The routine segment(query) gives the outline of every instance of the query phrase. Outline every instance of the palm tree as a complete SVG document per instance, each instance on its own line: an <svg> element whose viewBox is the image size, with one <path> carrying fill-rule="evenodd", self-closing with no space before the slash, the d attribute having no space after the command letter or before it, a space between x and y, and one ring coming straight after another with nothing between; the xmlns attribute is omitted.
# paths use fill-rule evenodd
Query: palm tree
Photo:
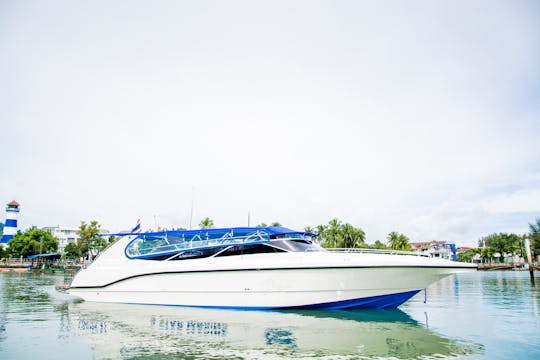
<svg viewBox="0 0 540 360"><path fill-rule="evenodd" d="M349 248L353 248L360 247L364 242L365 238L365 234L363 230L356 228L350 224L347 223L341 226L341 238L343 242L339 247Z"/></svg>
<svg viewBox="0 0 540 360"><path fill-rule="evenodd" d="M393 231L387 236L387 243L389 248L393 249L397 249L399 240L399 235L397 232Z"/></svg>
<svg viewBox="0 0 540 360"><path fill-rule="evenodd" d="M403 234L397 233L396 231L392 231L388 236L387 238L389 247L394 250L402 250L407 251L411 249L411 245L409 243L409 239Z"/></svg>
<svg viewBox="0 0 540 360"><path fill-rule="evenodd" d="M341 222L339 219L335 218L331 220L330 219L326 232L326 237L325 246L328 247L337 247L337 246L339 242L341 226Z"/></svg>
<svg viewBox="0 0 540 360"><path fill-rule="evenodd" d="M357 240L357 244L361 247L366 246L365 240L366 238L365 232L360 228L355 228L355 232Z"/></svg>
<svg viewBox="0 0 540 360"><path fill-rule="evenodd" d="M535 254L539 254L540 252L540 218L538 218L537 220L536 218L536 223L529 223L529 237L531 244L531 246Z"/></svg>
<svg viewBox="0 0 540 360"><path fill-rule="evenodd" d="M379 240L376 240L372 247L375 249L387 249L387 246Z"/></svg>
<svg viewBox="0 0 540 360"><path fill-rule="evenodd" d="M306 226L305 228L304 226L304 231L308 233L314 233L315 231L315 229L310 226Z"/></svg>
<svg viewBox="0 0 540 360"><path fill-rule="evenodd" d="M316 226L315 231L319 237L324 237L326 233L327 229L327 226L323 224L321 224Z"/></svg>
<svg viewBox="0 0 540 360"><path fill-rule="evenodd" d="M325 242L326 236L327 226L320 224L321 225L317 225L315 229L315 233L317 234L317 243L322 244L326 243Z"/></svg>
<svg viewBox="0 0 540 360"><path fill-rule="evenodd" d="M486 247L483 247L480 254L483 260L487 260L487 259L491 260L489 261L490 263L494 253L494 252L492 248L488 246L484 246ZM483 261L486 262L488 261Z"/></svg>
<svg viewBox="0 0 540 360"><path fill-rule="evenodd" d="M208 217L205 217L199 224L200 228L203 229L213 228L214 227L214 223L213 220Z"/></svg>

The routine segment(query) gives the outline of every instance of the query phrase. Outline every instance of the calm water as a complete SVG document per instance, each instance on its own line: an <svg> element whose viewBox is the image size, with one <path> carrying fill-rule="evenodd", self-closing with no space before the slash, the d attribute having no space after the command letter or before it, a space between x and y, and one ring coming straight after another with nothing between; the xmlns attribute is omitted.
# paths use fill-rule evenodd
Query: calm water
<svg viewBox="0 0 540 360"><path fill-rule="evenodd" d="M173 307L104 304L77 302L54 290L54 284L64 281L62 276L0 273L0 359L163 359L167 358L206 359L358 359L385 358L428 359L437 358L494 359L540 359L540 286L532 290L527 272L478 272L446 278L427 289L427 304L423 292L397 310L387 311L245 311L213 310Z"/></svg>

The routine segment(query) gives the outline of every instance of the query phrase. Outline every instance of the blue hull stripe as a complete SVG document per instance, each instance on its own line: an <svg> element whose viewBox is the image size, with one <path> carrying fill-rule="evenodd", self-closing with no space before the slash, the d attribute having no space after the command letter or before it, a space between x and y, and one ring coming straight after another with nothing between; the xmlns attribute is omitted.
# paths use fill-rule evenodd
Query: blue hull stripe
<svg viewBox="0 0 540 360"><path fill-rule="evenodd" d="M17 227L17 220L15 219L6 219L5 226L6 227Z"/></svg>
<svg viewBox="0 0 540 360"><path fill-rule="evenodd" d="M8 243L13 237L13 235L3 235L0 241L0 243Z"/></svg>
<svg viewBox="0 0 540 360"><path fill-rule="evenodd" d="M396 308L418 293L421 290L416 290L412 291L399 293L362 298L333 302L309 305L294 307L291 309L331 309L335 310L340 309L349 309L362 308L381 309Z"/></svg>
<svg viewBox="0 0 540 360"><path fill-rule="evenodd" d="M243 310L262 310L311 309L327 309L331 310L344 309L387 309L396 308L418 293L421 290L416 290L412 291L378 296L361 298L332 302L290 307L247 307L225 306L205 306L185 305L179 304L175 305L171 304L146 304L149 305L174 306L180 306L200 308L228 309ZM137 303L129 303L133 305Z"/></svg>

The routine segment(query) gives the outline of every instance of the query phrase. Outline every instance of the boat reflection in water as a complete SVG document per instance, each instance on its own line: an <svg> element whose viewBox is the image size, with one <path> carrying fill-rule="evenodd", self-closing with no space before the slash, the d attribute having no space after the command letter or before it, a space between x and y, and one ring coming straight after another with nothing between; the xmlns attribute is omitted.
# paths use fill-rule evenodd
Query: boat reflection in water
<svg viewBox="0 0 540 360"><path fill-rule="evenodd" d="M100 303L86 302L66 303L64 310L63 332L68 336L81 337L89 341L96 358L127 358L166 355L201 358L255 358L259 359L292 358L334 358L338 355L344 358L380 358L391 357L400 358L451 357L475 353L483 350L480 346L448 339L430 330L399 310L311 311L246 311Z"/></svg>

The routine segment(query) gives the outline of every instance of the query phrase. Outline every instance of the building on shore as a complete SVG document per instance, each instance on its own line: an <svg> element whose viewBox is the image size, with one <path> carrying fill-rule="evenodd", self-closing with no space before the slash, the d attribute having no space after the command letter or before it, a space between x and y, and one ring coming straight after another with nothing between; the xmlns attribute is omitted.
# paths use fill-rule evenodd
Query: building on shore
<svg viewBox="0 0 540 360"><path fill-rule="evenodd" d="M0 244L6 244L12 239L15 234L17 230L18 224L18 218L20 210L20 204L14 200L7 204L5 210L6 214L6 218L1 239L0 240Z"/></svg>
<svg viewBox="0 0 540 360"><path fill-rule="evenodd" d="M74 227L54 226L50 227L43 227L42 229L52 234L58 241L58 248L57 253L63 253L66 246L70 243L76 242L79 238L78 232L78 228Z"/></svg>
<svg viewBox="0 0 540 360"><path fill-rule="evenodd" d="M419 255L433 257L442 258L456 261L456 253L457 253L455 244L442 241L432 241L430 242L421 242L411 243L411 251L418 253Z"/></svg>

